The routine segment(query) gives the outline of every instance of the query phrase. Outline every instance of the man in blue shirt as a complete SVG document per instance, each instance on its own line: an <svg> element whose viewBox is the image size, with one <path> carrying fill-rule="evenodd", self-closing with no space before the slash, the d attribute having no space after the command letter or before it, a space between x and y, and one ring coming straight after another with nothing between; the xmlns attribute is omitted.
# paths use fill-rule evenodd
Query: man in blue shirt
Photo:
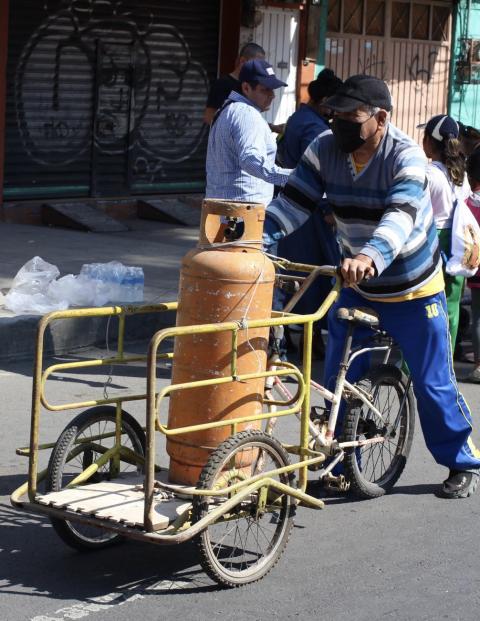
<svg viewBox="0 0 480 621"><path fill-rule="evenodd" d="M274 185L283 186L286 182L291 171L275 165L276 142L268 125L261 113L268 110L275 96L274 90L287 85L277 78L271 65L266 61L258 59L248 61L242 66L239 77L243 94L232 91L222 107L213 120L209 136L206 165L207 179L206 198L214 198L262 203L266 206L272 200Z"/></svg>

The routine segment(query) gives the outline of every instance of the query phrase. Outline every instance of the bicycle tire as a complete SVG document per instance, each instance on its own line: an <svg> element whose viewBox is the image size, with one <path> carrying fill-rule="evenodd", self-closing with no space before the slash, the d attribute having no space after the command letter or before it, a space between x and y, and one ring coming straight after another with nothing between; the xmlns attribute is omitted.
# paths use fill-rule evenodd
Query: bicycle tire
<svg viewBox="0 0 480 621"><path fill-rule="evenodd" d="M46 492L60 491L68 482L68 478L72 479L90 464L95 461L95 451L92 444L85 443L81 445L82 451L72 457L72 451L77 444L79 438L88 438L88 429L97 428L96 434L90 433L90 437L99 433L106 434L107 426L110 431L115 428L115 407L99 406L87 410L79 414L64 428L53 449L49 460L46 484ZM66 544L75 549L82 551L96 550L111 546L122 541L123 537L113 531L79 522L71 522L65 519L51 517L50 520L55 531ZM122 438L127 435L130 448L141 456L145 456L145 434L138 422L129 414L122 411ZM110 478L110 464L106 464L102 470L96 473L89 479L88 483ZM105 443L105 448L110 448L112 438L101 440L95 439L96 443L101 442ZM74 469L75 463L78 463L78 472L66 472ZM128 464L132 471L139 471L138 467Z"/></svg>
<svg viewBox="0 0 480 621"><path fill-rule="evenodd" d="M217 521L210 525L197 536L196 541L202 567L209 576L220 585L233 588L258 581L266 575L278 561L286 546L293 526L293 518L295 506L291 496L274 492L270 497L270 505L262 515L256 514L256 505L259 496L258 491L233 509L226 519ZM258 430L251 430L238 433L225 441L212 453L201 474L197 488L203 489L215 489L224 484L226 490L230 484L257 474L289 465L289 457L282 445L274 438ZM210 507L216 501L206 496L195 496L193 503L193 521L197 522L207 514ZM249 459L256 455L250 466L238 468L235 463L244 463L241 456L244 451L249 452ZM288 485L293 485L294 473L276 475L279 480ZM271 467L256 471L257 465L261 459L271 461ZM244 538L236 536L244 520L247 530ZM221 540L217 541L217 531L223 531L226 524L227 528ZM227 538L231 533L234 541L227 545ZM265 549L258 549L264 541L268 543ZM247 545L251 547L257 546L257 550L252 551Z"/></svg>
<svg viewBox="0 0 480 621"><path fill-rule="evenodd" d="M385 442L367 445L362 447L345 449L344 464L345 475L350 484L350 492L357 497L364 499L379 497L389 492L398 480L404 470L411 447L415 424L415 401L411 387L407 390L407 378L397 367L391 365L381 365L368 373L357 385L374 396L374 404L384 417L387 425L394 425L389 431L381 421L375 421L372 410L358 399L348 405L345 414L342 439L347 442L362 439L377 437L385 437ZM405 395L404 406L400 412L400 406Z"/></svg>

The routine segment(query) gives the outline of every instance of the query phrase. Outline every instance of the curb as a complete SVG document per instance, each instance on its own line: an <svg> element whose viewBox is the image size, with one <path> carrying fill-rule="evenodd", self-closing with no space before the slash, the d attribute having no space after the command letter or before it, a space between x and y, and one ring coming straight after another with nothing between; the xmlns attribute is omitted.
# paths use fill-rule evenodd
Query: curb
<svg viewBox="0 0 480 621"><path fill-rule="evenodd" d="M107 326L108 328L108 344L110 348L116 345L118 332L117 325L118 317L88 317L84 318L73 318L57 320L48 326L44 340L44 355L57 355L70 353L83 348L95 346L105 347L107 343ZM0 318L0 361L33 359L35 354L37 326L41 318L41 315L24 315L20 316ZM154 333L163 328L172 326L175 321L175 312L166 312L131 315L126 318L125 343L131 343L145 341L147 346Z"/></svg>

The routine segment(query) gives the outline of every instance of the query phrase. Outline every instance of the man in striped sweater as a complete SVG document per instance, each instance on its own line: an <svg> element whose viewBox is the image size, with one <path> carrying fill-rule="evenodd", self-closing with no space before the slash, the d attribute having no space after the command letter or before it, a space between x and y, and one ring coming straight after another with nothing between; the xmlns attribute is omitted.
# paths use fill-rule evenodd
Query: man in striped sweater
<svg viewBox="0 0 480 621"><path fill-rule="evenodd" d="M350 77L328 102L335 114L331 133L323 133L310 144L281 194L269 205L265 233L266 246L297 228L320 203L324 192L334 216L343 255L341 269L346 286L329 314L329 333L325 365L325 383L331 387L338 371L346 329L345 323L337 319L336 312L339 307L369 307L379 315L381 325L399 344L411 373L426 444L436 461L450 470L441 488L441 496L452 498L467 497L475 491L479 479L480 455L471 438L472 423L469 409L459 391L454 374L440 255L426 179L426 159L419 146L388 121L392 106L390 94L384 82L371 76L359 75ZM362 370L358 364L348 379L357 379ZM357 341L366 337L359 328L356 332Z"/></svg>

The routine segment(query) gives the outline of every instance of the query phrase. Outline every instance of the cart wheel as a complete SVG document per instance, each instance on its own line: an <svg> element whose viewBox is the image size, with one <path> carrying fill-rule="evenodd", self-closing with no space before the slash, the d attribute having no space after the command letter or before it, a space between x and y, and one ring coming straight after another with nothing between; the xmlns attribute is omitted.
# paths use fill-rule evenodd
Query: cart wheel
<svg viewBox="0 0 480 621"><path fill-rule="evenodd" d="M47 493L61 490L74 478L101 456L100 445L105 450L112 448L115 442L115 407L101 406L84 411L72 420L63 431L55 445L49 461L46 485ZM102 548L115 544L123 539L121 535L100 527L56 518L50 518L52 525L59 536L70 546L83 551ZM122 445L141 456L145 455L145 435L139 423L128 413L122 411ZM111 479L119 473L130 472L141 472L142 466L137 463L128 462L122 459L118 470L114 471L115 466L112 460L100 468L87 482L92 483Z"/></svg>
<svg viewBox="0 0 480 621"><path fill-rule="evenodd" d="M394 365L381 365L366 375L358 384L362 389L373 396L373 404L382 415L384 422L378 419L369 407L359 401L355 401L347 407L344 422L343 441L352 441L383 437L385 441L356 448L346 449L344 460L345 476L350 482L350 491L359 498L367 499L381 496L390 491L398 480L404 469L410 451L415 425L415 406L412 389L406 390L406 376Z"/></svg>
<svg viewBox="0 0 480 621"><path fill-rule="evenodd" d="M260 488L206 528L197 538L202 567L217 583L230 587L236 587L259 580L276 564L286 545L293 525L294 504L290 495L280 493L273 489ZM225 489L226 493L222 497L195 496L193 503L193 518L195 523L232 496L226 490L234 484L288 465L289 461L288 455L279 442L261 431L253 430L239 433L222 443L211 455L201 474L198 485L199 489ZM294 474L284 473L270 476L286 485L293 485Z"/></svg>

